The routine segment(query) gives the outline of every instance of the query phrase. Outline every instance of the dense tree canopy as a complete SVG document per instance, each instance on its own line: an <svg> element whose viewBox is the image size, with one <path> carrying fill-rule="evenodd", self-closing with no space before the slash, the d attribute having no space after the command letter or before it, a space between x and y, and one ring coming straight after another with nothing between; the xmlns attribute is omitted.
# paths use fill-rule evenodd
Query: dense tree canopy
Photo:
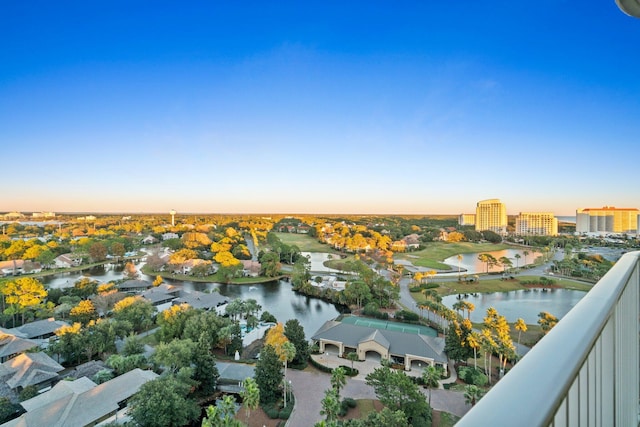
<svg viewBox="0 0 640 427"><path fill-rule="evenodd" d="M173 427L181 427L196 419L200 412L199 406L189 395L192 386L171 375L160 377L144 384L140 389L130 400L128 405L131 417L140 427L156 427L160 426Z"/></svg>
<svg viewBox="0 0 640 427"><path fill-rule="evenodd" d="M384 366L375 370L366 376L366 380L367 384L373 387L377 396L384 405L393 411L402 410L410 421L412 426L430 426L431 422L431 409L428 404L424 395L420 391L416 383L403 372L392 370L388 366Z"/></svg>

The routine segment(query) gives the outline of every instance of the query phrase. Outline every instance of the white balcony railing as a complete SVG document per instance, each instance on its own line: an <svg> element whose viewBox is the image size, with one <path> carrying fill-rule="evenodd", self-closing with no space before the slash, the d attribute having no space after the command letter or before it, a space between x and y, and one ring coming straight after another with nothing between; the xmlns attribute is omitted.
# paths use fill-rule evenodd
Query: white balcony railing
<svg viewBox="0 0 640 427"><path fill-rule="evenodd" d="M626 427L639 425L640 381L639 321L640 317L640 252L633 252L624 255L578 304L502 379L459 421L457 427L480 426L555 426L617 426Z"/></svg>

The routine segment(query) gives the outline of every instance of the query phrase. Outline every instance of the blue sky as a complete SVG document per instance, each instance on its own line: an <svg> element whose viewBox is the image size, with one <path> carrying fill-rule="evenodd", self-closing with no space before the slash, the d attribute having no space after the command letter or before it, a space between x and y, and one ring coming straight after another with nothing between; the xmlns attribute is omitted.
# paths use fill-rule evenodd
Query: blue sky
<svg viewBox="0 0 640 427"><path fill-rule="evenodd" d="M623 15L612 0L579 3L555 0L532 2L256 2L132 2L12 2L3 5L0 20L0 141L4 181L0 195L0 211L127 212L294 213L355 213L454 214L473 211L478 200L500 197L510 214L526 211L551 211L559 215L574 215L576 207L640 207L637 185L640 97L640 20Z"/></svg>

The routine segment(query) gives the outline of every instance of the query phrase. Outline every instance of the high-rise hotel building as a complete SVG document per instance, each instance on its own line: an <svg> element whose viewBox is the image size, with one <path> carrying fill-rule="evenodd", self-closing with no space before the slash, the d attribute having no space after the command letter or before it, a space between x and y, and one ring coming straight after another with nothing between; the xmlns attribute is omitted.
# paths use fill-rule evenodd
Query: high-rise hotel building
<svg viewBox="0 0 640 427"><path fill-rule="evenodd" d="M576 212L576 233L629 233L633 234L638 232L639 223L638 219L640 211L636 208L617 208L609 206L601 208L590 208L578 209Z"/></svg>
<svg viewBox="0 0 640 427"><path fill-rule="evenodd" d="M547 235L554 236L558 234L558 219L550 212L522 212L516 217L515 226L515 233L518 235Z"/></svg>
<svg viewBox="0 0 640 427"><path fill-rule="evenodd" d="M505 205L498 199L490 199L477 202L475 221L475 227L476 231L481 231L490 230L502 235L506 235L507 225L507 214Z"/></svg>
<svg viewBox="0 0 640 427"><path fill-rule="evenodd" d="M475 214L460 214L458 220L458 224L462 226L474 226L476 221L475 216Z"/></svg>

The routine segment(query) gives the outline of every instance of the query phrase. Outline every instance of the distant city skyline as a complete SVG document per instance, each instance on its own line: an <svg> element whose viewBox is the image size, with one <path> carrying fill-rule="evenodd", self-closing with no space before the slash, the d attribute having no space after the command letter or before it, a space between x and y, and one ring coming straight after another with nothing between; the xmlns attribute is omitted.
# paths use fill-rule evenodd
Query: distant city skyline
<svg viewBox="0 0 640 427"><path fill-rule="evenodd" d="M35 211L117 213L214 213L455 215L474 212L477 201L499 197L510 216L523 212L551 212L559 216L575 216L576 209L609 205L624 208L640 206L640 197L629 178L637 168L640 100L640 55L636 55L640 21L623 14L612 1L583 4L579 14L571 3L548 0L516 3L493 0L488 3L404 2L391 4L364 2L291 3L239 5L153 3L153 7L116 1L104 5L88 3L13 2L4 6L0 29L0 133L3 180L0 195L0 212Z"/></svg>

